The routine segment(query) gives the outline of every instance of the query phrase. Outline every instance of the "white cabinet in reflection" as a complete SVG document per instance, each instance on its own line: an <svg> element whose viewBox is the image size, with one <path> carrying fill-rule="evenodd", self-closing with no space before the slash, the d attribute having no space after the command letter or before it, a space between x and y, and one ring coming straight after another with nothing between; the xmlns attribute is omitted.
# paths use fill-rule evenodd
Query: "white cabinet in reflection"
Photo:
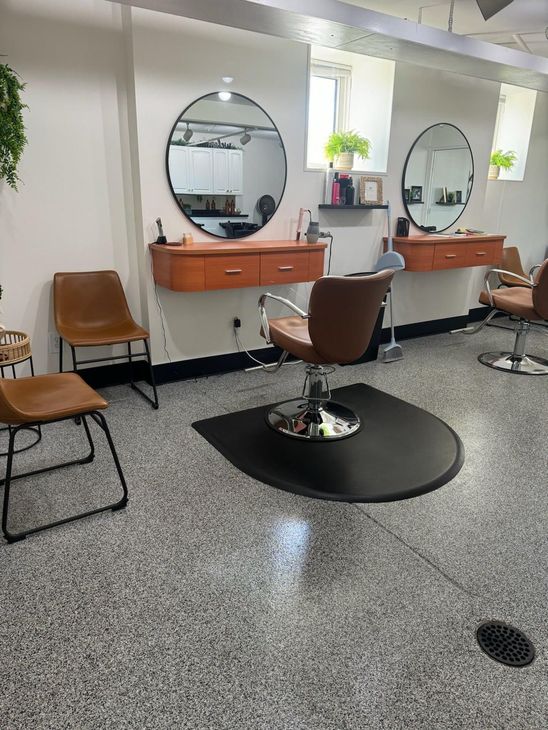
<svg viewBox="0 0 548 730"><path fill-rule="evenodd" d="M193 147L188 148L188 159L190 192L194 194L209 194L213 192L213 173L211 149L207 148Z"/></svg>
<svg viewBox="0 0 548 730"><path fill-rule="evenodd" d="M217 149L176 145L171 145L168 162L170 178L173 186L174 192L180 194L191 194L238 195L243 193L243 150Z"/></svg>
<svg viewBox="0 0 548 730"><path fill-rule="evenodd" d="M190 192L188 157L188 150L185 146L171 145L168 159L169 173L173 188L175 193L181 194Z"/></svg>
<svg viewBox="0 0 548 730"><path fill-rule="evenodd" d="M214 193L219 195L226 194L242 194L243 186L243 155L242 150L220 149L212 149L213 167L213 175Z"/></svg>

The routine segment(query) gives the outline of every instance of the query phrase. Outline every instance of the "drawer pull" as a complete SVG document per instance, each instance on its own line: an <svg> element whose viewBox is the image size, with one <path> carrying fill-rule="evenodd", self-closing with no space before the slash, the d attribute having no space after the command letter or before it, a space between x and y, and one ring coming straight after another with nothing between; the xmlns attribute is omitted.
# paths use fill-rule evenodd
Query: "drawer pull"
<svg viewBox="0 0 548 730"><path fill-rule="evenodd" d="M242 273L242 269L227 269L226 268L225 273L230 275L234 274L238 274Z"/></svg>
<svg viewBox="0 0 548 730"><path fill-rule="evenodd" d="M283 271L291 271L295 268L292 266L278 266L278 270L282 272Z"/></svg>
<svg viewBox="0 0 548 730"><path fill-rule="evenodd" d="M481 251L477 251L476 253L475 251L476 256L484 256L488 253L487 252Z"/></svg>
<svg viewBox="0 0 548 730"><path fill-rule="evenodd" d="M457 256L457 254L447 254L446 253L445 258L449 259L456 258Z"/></svg>

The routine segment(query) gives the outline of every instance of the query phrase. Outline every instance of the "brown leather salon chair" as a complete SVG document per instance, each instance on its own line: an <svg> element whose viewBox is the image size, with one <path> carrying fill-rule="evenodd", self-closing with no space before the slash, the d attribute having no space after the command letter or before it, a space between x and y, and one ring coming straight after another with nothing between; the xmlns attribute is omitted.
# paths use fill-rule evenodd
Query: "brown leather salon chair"
<svg viewBox="0 0 548 730"><path fill-rule="evenodd" d="M501 261L501 269L503 273L498 274L500 285L508 287L521 286L519 287L530 286L530 284L526 284L523 280L528 278L522 266L519 250L516 246L503 247ZM516 278L516 275L522 278Z"/></svg>
<svg viewBox="0 0 548 730"><path fill-rule="evenodd" d="M370 276L348 277L329 276L318 279L311 290L308 312L304 312L287 299L267 293L259 298L259 311L262 325L261 334L266 340L283 350L275 369L280 368L290 354L307 363L305 383L301 397L286 401L273 407L267 415L267 423L278 432L291 437L312 440L331 440L353 435L360 429L360 417L345 406L331 400L327 377L332 368L326 367L334 363L345 364L353 362L363 354L369 344L380 308L394 274L393 270L389 269ZM267 298L286 305L296 316L269 319L266 311Z"/></svg>
<svg viewBox="0 0 548 730"><path fill-rule="evenodd" d="M158 408L158 396L152 366L148 341L149 332L133 321L117 271L106 270L90 272L63 272L54 274L54 312L56 327L61 339L60 344L59 371L63 372L63 339L69 344L72 352L73 368L76 373L79 365L123 359L128 359L130 386L148 401L154 409ZM76 359L76 347L109 346L127 343L127 355L113 355L109 357L80 360ZM145 357L148 367L153 393L152 399L133 382L133 360L138 357ZM145 352L132 352L131 343L143 340Z"/></svg>
<svg viewBox="0 0 548 730"><path fill-rule="evenodd" d="M5 477L0 483L4 485L4 494L2 518L2 531L8 543L24 539L29 534L108 510L118 510L126 506L128 499L128 491L115 448L104 416L100 411L107 407L108 403L75 373L60 373L13 379L0 379L0 422L9 425L9 442ZM114 503L50 523L15 533L8 529L9 496L12 481L69 466L91 462L94 457L94 445L87 420L88 415L103 430L112 454L123 491L121 499ZM90 449L88 455L82 458L24 473L12 474L16 437L21 429L40 426L76 418L80 418Z"/></svg>
<svg viewBox="0 0 548 730"><path fill-rule="evenodd" d="M513 352L490 352L479 355L478 360L488 366L499 370L530 375L548 375L548 360L525 353L527 333L541 321L548 322L548 258L538 269L537 275L530 279L504 270L494 269L485 275L485 290L480 293L479 303L491 306L494 312L501 312L515 318L516 324L515 328L516 334ZM521 280L523 285L492 290L489 281L492 274L512 276ZM538 328L544 331L544 324Z"/></svg>

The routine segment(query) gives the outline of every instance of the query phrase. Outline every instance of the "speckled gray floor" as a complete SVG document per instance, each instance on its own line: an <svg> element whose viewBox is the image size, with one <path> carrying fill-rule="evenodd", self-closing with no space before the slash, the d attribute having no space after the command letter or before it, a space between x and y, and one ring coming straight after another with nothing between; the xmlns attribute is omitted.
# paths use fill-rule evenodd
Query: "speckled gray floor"
<svg viewBox="0 0 548 730"><path fill-rule="evenodd" d="M105 514L36 535L16 545L0 544L0 726L2 730L53 729L333 730L473 728L480 730L527 730L548 728L547 521L547 378L519 377L493 371L476 362L478 352L509 347L512 334L491 328L478 336L439 336L404 342L405 361L388 365L377 363L336 370L332 386L364 381L425 408L447 421L460 434L466 449L466 464L456 479L436 492L405 502L359 506L310 500L270 488L239 472L189 426L193 420L293 396L302 384L302 368L290 365L277 374L237 373L160 387L161 411L155 412L123 386L104 391L111 403L107 416L129 484L130 502L127 511ZM99 433L97 459L93 464L13 485L13 527L113 498L119 493L113 468ZM514 670L491 661L475 644L477 623L493 617L520 626L536 644L538 655L532 666ZM49 426L42 443L17 460L21 468L74 454L84 446L81 429L72 424ZM546 357L548 338L539 333L530 337L530 351Z"/></svg>

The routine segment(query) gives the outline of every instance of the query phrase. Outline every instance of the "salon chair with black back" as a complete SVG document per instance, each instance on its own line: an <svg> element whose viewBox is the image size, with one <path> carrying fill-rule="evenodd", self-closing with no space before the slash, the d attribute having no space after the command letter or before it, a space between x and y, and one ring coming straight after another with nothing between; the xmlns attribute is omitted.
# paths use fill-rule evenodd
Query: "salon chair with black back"
<svg viewBox="0 0 548 730"><path fill-rule="evenodd" d="M9 543L24 539L29 534L108 510L119 510L126 506L128 499L128 490L113 442L105 419L101 411L108 407L108 403L75 373L59 373L12 379L0 379L0 421L9 427L9 441L5 477L0 483L4 485L4 494L2 518L2 532ZM57 469L92 462L95 450L87 418L97 424L104 433L111 452L122 488L122 496L115 502L46 524L13 532L9 526L10 487L14 480L49 472ZM17 452L16 437L21 430L31 427L41 427L47 424L70 420L80 418L90 451L86 456L53 466L49 466L26 472L13 474L14 456Z"/></svg>
<svg viewBox="0 0 548 730"><path fill-rule="evenodd" d="M483 364L496 369L510 372L531 375L548 375L548 360L540 357L526 354L526 338L529 331L543 322L539 328L546 332L545 325L548 321L548 258L544 263L535 268L537 272L529 278L520 276L511 271L493 269L485 275L485 290L480 293L479 302L494 308L492 313L501 312L510 316L516 321L515 330L516 334L513 352L489 352L479 355L478 359ZM493 274L508 276L522 281L521 287L513 285L506 288L491 289L490 279Z"/></svg>
<svg viewBox="0 0 548 730"><path fill-rule="evenodd" d="M152 405L153 409L158 409L158 399L148 342L149 332L135 322L130 312L122 285L116 271L105 270L88 272L61 272L54 275L53 293L54 297L54 312L56 327L60 336L59 361L59 371L63 372L63 339L70 345L72 353L73 368L76 373L79 365L123 359L127 359L129 363L129 376L131 388L135 390ZM76 348L118 345L127 344L127 355L113 355L109 357L81 360L76 360ZM133 373L134 359L145 356L153 393L152 398L141 390L134 382ZM132 342L143 341L145 352L136 352L131 350Z"/></svg>
<svg viewBox="0 0 548 730"><path fill-rule="evenodd" d="M351 363L361 356L369 344L380 308L394 274L394 270L386 270L373 275L361 277L326 276L319 279L313 284L307 313L286 299L265 292L259 299L259 311L262 325L261 334L266 340L282 349L282 354L276 367L280 367L290 354L306 363L306 377L302 395L274 406L267 415L267 423L281 434L302 439L327 441L353 435L360 429L360 417L345 406L331 400L327 377L332 370L329 366L334 363ZM277 301L292 310L296 316L269 318L266 311L267 300Z"/></svg>

